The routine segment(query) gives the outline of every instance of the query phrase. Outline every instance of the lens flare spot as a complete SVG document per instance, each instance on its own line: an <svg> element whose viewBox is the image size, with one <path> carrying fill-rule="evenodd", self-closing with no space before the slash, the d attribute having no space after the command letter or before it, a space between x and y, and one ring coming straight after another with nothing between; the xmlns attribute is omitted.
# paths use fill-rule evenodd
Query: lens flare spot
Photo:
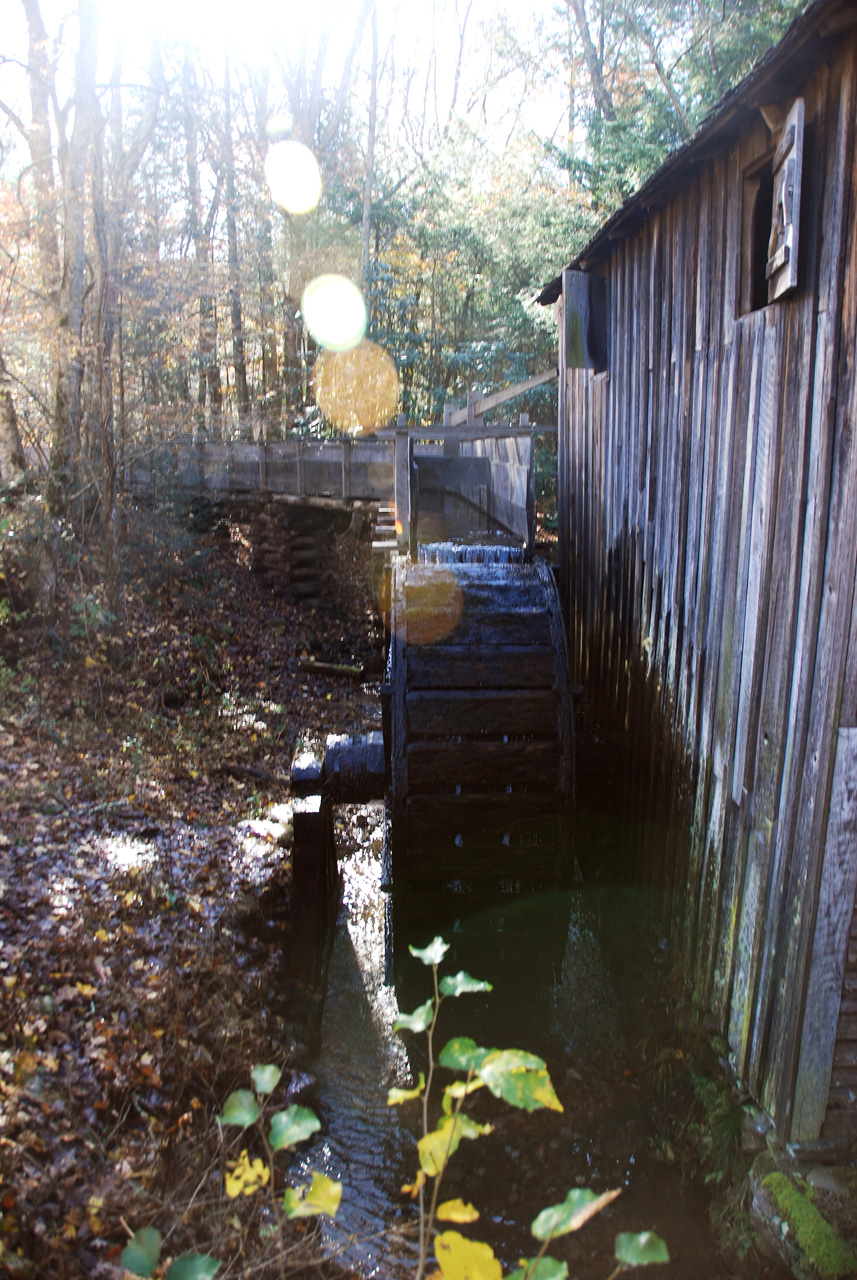
<svg viewBox="0 0 857 1280"><path fill-rule="evenodd" d="M279 140L270 145L265 161L265 175L274 200L283 208L294 214L304 214L315 208L321 198L322 182L321 173L315 157L310 149L295 140Z"/></svg>
<svg viewBox="0 0 857 1280"><path fill-rule="evenodd" d="M305 324L315 341L325 349L335 352L345 352L355 347L363 340L368 320L366 308L361 291L352 281L341 275L325 274L315 278L306 286L301 301L301 310Z"/></svg>
<svg viewBox="0 0 857 1280"><path fill-rule="evenodd" d="M460 585L453 572L440 569L416 588L410 585L407 597L406 625L408 642L413 645L429 645L439 643L449 638L456 629L462 613L463 601Z"/></svg>
<svg viewBox="0 0 857 1280"><path fill-rule="evenodd" d="M357 434L386 425L398 410L399 380L394 361L380 346L365 339L348 351L325 351L318 359L315 372L315 389L317 402L327 417L339 428Z"/></svg>

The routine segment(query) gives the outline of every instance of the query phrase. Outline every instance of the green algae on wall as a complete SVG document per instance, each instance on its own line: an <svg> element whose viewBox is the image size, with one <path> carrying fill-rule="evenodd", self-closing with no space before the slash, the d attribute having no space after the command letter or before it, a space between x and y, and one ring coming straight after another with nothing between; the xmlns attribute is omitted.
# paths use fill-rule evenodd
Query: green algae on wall
<svg viewBox="0 0 857 1280"><path fill-rule="evenodd" d="M772 1172L763 1179L762 1187L773 1199L782 1218L787 1221L809 1269L824 1280L833 1280L857 1275L857 1256L848 1244L837 1236L832 1227L807 1196L784 1173Z"/></svg>

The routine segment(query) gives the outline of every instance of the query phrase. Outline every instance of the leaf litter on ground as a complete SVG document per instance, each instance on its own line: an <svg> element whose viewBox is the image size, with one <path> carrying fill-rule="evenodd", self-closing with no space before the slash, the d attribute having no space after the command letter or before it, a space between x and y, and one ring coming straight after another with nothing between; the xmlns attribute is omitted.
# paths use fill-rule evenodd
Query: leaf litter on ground
<svg viewBox="0 0 857 1280"><path fill-rule="evenodd" d="M223 1195L224 1153L218 1146L216 1116L229 1091L246 1084L253 1063L278 1061L286 1068L278 1088L286 1094L303 1082L304 1020L282 964L288 910L290 815L288 777L291 755L301 739L364 728L377 715L376 687L300 669L309 655L377 671L379 641L366 546L347 536L335 537L336 578L326 607L299 606L262 588L249 571L245 536L229 520L195 535L162 514L132 511L121 643L98 630L75 635L75 596L98 591L98 559L86 553L61 580L60 623L26 619L0 628L0 1267L12 1277L122 1277L121 1253L135 1229L151 1225L164 1232L165 1253L215 1249L237 1277L271 1251L256 1196L237 1207ZM310 1250L301 1223L283 1248Z"/></svg>

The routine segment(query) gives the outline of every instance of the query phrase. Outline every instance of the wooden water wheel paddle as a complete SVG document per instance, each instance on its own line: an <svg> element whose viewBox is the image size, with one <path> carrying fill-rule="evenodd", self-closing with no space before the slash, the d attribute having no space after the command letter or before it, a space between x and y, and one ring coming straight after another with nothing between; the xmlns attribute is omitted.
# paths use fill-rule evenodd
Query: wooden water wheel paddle
<svg viewBox="0 0 857 1280"><path fill-rule="evenodd" d="M555 885L569 878L568 818L573 784L573 720L568 685L568 658L558 595L552 571L541 561L526 562L507 548L431 544L421 547L418 562L396 557L392 567L388 677L392 782L389 833L393 885L419 891L423 901L435 891L480 892L504 883L512 889Z"/></svg>

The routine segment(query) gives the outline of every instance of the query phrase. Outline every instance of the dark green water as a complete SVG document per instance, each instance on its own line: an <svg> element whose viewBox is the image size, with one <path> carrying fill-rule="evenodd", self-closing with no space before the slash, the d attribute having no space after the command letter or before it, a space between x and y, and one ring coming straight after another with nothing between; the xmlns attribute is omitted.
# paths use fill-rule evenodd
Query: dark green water
<svg viewBox="0 0 857 1280"><path fill-rule="evenodd" d="M647 1272L676 1278L727 1277L733 1273L718 1251L709 1226L707 1188L683 1179L678 1165L663 1158L663 1145L640 1076L640 1040L646 1029L658 940L647 927L644 905L635 891L578 887L560 903L509 900L491 913L491 922L463 911L437 923L455 947L443 968L454 973L463 957L471 974L496 982L492 994L449 1001L440 1014L439 1045L452 1034L470 1034L486 1046L527 1048L544 1056L564 1111L525 1114L480 1096L472 1101L477 1118L494 1123L494 1133L458 1148L444 1181L444 1198L461 1196L478 1207L481 1221L464 1230L474 1238L488 1240L508 1270L535 1250L527 1227L542 1207L563 1200L571 1186L623 1190L618 1199L577 1233L556 1242L551 1254L568 1262L572 1277L608 1277L613 1269L614 1238L619 1231L654 1230L668 1242L671 1264ZM424 1059L420 1038L391 1031L398 1010L397 989L385 982L385 896L380 890L383 807L368 806L345 813L342 843L343 896L329 967L314 1102L324 1123L323 1136L302 1159L301 1170L320 1169L344 1183L343 1201L336 1223L326 1231L327 1246L363 1276L400 1277L412 1273L416 1233L413 1205L399 1190L416 1173L418 1106L387 1108L387 1088L411 1084ZM397 984L406 1012L421 1001L427 972L419 964ZM515 972L508 962L519 923L531 956ZM541 939L533 938L533 918L548 919Z"/></svg>

